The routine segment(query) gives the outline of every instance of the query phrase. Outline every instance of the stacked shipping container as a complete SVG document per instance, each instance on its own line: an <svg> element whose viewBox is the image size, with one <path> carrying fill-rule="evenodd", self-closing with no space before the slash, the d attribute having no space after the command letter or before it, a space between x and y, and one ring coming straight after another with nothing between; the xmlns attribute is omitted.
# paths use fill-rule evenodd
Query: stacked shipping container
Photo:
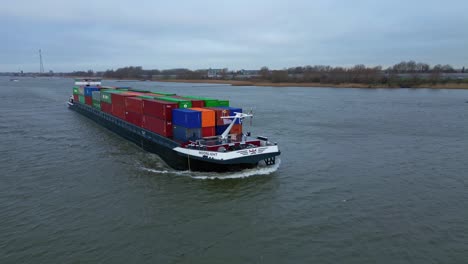
<svg viewBox="0 0 468 264"><path fill-rule="evenodd" d="M75 101L88 105L133 124L163 136L171 138L183 142L194 140L204 137L209 137L222 134L232 121L221 117L236 115L235 112L243 112L240 108L229 107L229 101L202 97L182 96L178 96L168 93L144 91L127 88L124 89L115 87L87 87L73 87L73 97ZM231 128L230 134L242 134L242 126L238 120L235 125Z"/></svg>
<svg viewBox="0 0 468 264"><path fill-rule="evenodd" d="M215 126L216 135L219 135L223 133L228 127L232 121L231 119L227 118L223 118L221 117L234 116L236 112L241 113L242 113L242 109L240 108L228 107L210 107L209 109L213 110L215 112L216 118L216 128ZM237 120L235 124L233 126L230 131L230 134L242 134L242 126L240 122L240 120Z"/></svg>
<svg viewBox="0 0 468 264"><path fill-rule="evenodd" d="M73 87L73 98L75 102L79 102L79 95L80 95L79 91L79 87Z"/></svg>
<svg viewBox="0 0 468 264"><path fill-rule="evenodd" d="M191 110L193 110L201 112L201 133L202 137L209 137L214 136L216 135L215 124L215 111L210 109L200 108L191 108Z"/></svg>
<svg viewBox="0 0 468 264"><path fill-rule="evenodd" d="M92 106L97 109L101 110L101 98L100 91L93 91L92 94Z"/></svg>
<svg viewBox="0 0 468 264"><path fill-rule="evenodd" d="M143 99L143 125L142 127L146 129L166 137L173 137L172 111L177 108L180 106L176 103L165 101L149 99Z"/></svg>
<svg viewBox="0 0 468 264"><path fill-rule="evenodd" d="M125 99L125 120L131 123L140 127L142 127L143 115L142 107L142 103L143 99L135 97L126 96L124 99ZM130 94L126 94L124 95L128 95Z"/></svg>
<svg viewBox="0 0 468 264"><path fill-rule="evenodd" d="M87 105L93 106L92 92L97 91L101 90L100 89L99 87L94 87L88 86L84 88L84 92L85 102Z"/></svg>
<svg viewBox="0 0 468 264"><path fill-rule="evenodd" d="M201 138L201 113L202 112L188 109L175 109L172 114L173 116L173 133L174 139L181 141L185 141L194 140Z"/></svg>

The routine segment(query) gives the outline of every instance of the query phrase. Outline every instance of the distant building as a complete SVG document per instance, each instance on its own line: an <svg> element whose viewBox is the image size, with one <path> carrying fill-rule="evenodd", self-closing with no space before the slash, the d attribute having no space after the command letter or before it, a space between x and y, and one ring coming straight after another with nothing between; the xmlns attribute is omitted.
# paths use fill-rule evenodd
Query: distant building
<svg viewBox="0 0 468 264"><path fill-rule="evenodd" d="M211 69L211 68L207 70L207 77L210 78L220 78L227 73L227 69L226 68L222 69Z"/></svg>
<svg viewBox="0 0 468 264"><path fill-rule="evenodd" d="M243 69L238 72L238 75L236 75L236 78L241 79L246 79L258 77L260 76L259 70L245 70Z"/></svg>
<svg viewBox="0 0 468 264"><path fill-rule="evenodd" d="M259 75L259 70L245 70L243 69L239 72L243 75L255 75L253 76Z"/></svg>

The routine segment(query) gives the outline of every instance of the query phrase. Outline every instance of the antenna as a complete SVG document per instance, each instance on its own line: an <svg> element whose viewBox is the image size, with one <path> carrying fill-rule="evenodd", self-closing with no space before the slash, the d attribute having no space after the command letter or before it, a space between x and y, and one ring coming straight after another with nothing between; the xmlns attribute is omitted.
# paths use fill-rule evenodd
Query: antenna
<svg viewBox="0 0 468 264"><path fill-rule="evenodd" d="M250 116L251 114L250 121L250 127L252 127L252 121L254 114L254 110L252 106L250 110L248 113Z"/></svg>
<svg viewBox="0 0 468 264"><path fill-rule="evenodd" d="M44 73L44 69L42 57L41 49L39 49L40 64L40 72L41 74Z"/></svg>

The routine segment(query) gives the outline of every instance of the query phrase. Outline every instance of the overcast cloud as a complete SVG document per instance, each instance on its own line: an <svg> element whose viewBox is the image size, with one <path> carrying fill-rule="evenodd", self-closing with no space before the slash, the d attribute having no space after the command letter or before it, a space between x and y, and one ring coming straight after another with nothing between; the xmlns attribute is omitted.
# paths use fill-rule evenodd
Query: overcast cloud
<svg viewBox="0 0 468 264"><path fill-rule="evenodd" d="M45 70L61 71L114 69L124 66L142 66L146 69L164 69L182 67L193 69L207 68L256 69L265 66L275 69L293 66L322 64L348 66L356 64L377 65L391 65L403 60L415 60L433 64L451 64L457 67L468 66L468 1L427 1L330 0L250 1L246 0L226 1L215 0L201 1L129 1L99 0L63 1L46 0L36 1L17 0L0 3L0 33L4 41L0 41L0 71L38 71L38 49L42 48Z"/></svg>

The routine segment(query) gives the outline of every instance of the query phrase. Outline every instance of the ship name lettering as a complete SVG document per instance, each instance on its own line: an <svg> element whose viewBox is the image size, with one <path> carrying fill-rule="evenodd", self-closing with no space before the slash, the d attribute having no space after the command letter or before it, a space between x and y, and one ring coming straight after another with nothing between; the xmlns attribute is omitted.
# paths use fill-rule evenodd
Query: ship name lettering
<svg viewBox="0 0 468 264"><path fill-rule="evenodd" d="M200 156L201 155L212 156L217 156L217 153L213 152L199 151Z"/></svg>

